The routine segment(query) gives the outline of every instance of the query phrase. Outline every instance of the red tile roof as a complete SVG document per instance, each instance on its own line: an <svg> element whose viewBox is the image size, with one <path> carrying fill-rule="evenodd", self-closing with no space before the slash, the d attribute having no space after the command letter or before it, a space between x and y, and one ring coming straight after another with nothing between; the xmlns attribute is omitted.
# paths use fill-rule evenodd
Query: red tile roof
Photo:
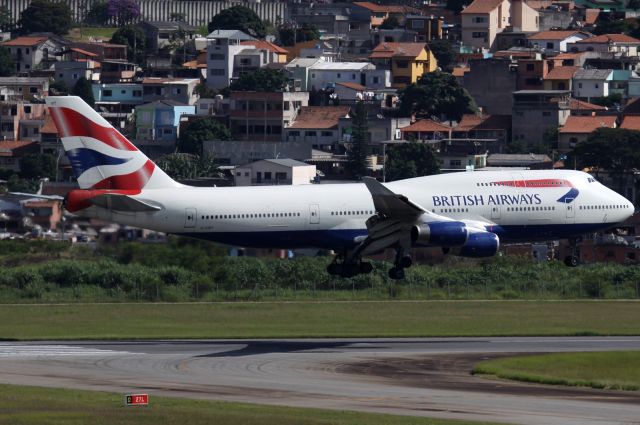
<svg viewBox="0 0 640 425"><path fill-rule="evenodd" d="M87 51L79 48L72 48L68 50L70 50L87 56L93 57L97 57L98 55L92 52Z"/></svg>
<svg viewBox="0 0 640 425"><path fill-rule="evenodd" d="M0 156L5 157L10 157L14 155L14 150L38 143L33 141L0 141Z"/></svg>
<svg viewBox="0 0 640 425"><path fill-rule="evenodd" d="M51 116L47 114L43 125L40 129L39 131L42 135L42 133L47 134L58 134L57 128L56 127Z"/></svg>
<svg viewBox="0 0 640 425"><path fill-rule="evenodd" d="M596 36L586 39L577 41L576 43L593 43L604 44L612 42L617 43L639 43L640 45L640 40L637 39L624 34L605 34Z"/></svg>
<svg viewBox="0 0 640 425"><path fill-rule="evenodd" d="M640 131L640 116L625 116L621 124L620 128L624 129Z"/></svg>
<svg viewBox="0 0 640 425"><path fill-rule="evenodd" d="M241 42L241 45L251 45L259 49L264 49L275 53L282 54L287 54L288 50L274 44L265 40L247 40Z"/></svg>
<svg viewBox="0 0 640 425"><path fill-rule="evenodd" d="M573 66L557 66L547 73L547 75L543 78L546 80L568 80L572 79L577 70L581 67Z"/></svg>
<svg viewBox="0 0 640 425"><path fill-rule="evenodd" d="M1 42L2 46L35 46L43 43L48 40L48 37L42 36L26 36L24 37L19 37L15 39L2 43Z"/></svg>
<svg viewBox="0 0 640 425"><path fill-rule="evenodd" d="M569 30L560 30L558 31L544 31L533 34L528 37L529 40L563 40L572 36L576 34L582 33L581 31Z"/></svg>
<svg viewBox="0 0 640 425"><path fill-rule="evenodd" d="M462 10L461 14L482 14L489 13L493 10L505 0L475 0L463 10Z"/></svg>
<svg viewBox="0 0 640 425"><path fill-rule="evenodd" d="M557 55L550 58L550 59L555 60L576 60L580 58L582 56L586 54L586 52L574 52L568 53L570 52L564 52L566 53L561 53Z"/></svg>
<svg viewBox="0 0 640 425"><path fill-rule="evenodd" d="M606 107L599 105L594 104L584 101L577 99L572 98L571 100L570 98L570 110L590 110L595 111L599 110L602 111L607 109Z"/></svg>
<svg viewBox="0 0 640 425"><path fill-rule="evenodd" d="M484 114L486 115L465 114L460 121L459 125L453 130L456 131L487 130L500 130L504 129L507 130L511 128L511 115L492 115Z"/></svg>
<svg viewBox="0 0 640 425"><path fill-rule="evenodd" d="M416 122L408 126L399 129L403 132L444 132L449 133L453 128L444 124L439 123L429 119L423 119Z"/></svg>
<svg viewBox="0 0 640 425"><path fill-rule="evenodd" d="M598 18L600 13L600 9L586 9L585 12L585 24L590 25L594 25L596 22Z"/></svg>
<svg viewBox="0 0 640 425"><path fill-rule="evenodd" d="M348 115L350 107L346 106L303 106L294 122L289 128L298 129L324 129L337 128L339 121L339 119Z"/></svg>
<svg viewBox="0 0 640 425"><path fill-rule="evenodd" d="M560 128L559 133L584 134L589 134L602 127L615 128L616 118L615 116L569 116L564 126Z"/></svg>
<svg viewBox="0 0 640 425"><path fill-rule="evenodd" d="M394 42L383 42L376 46L373 50L369 58L379 58L402 57L407 57L414 58L420 55L420 54L425 47L424 43Z"/></svg>
<svg viewBox="0 0 640 425"><path fill-rule="evenodd" d="M360 84L351 82L338 82L337 85L340 85L354 90L361 91L366 91L367 89L366 87Z"/></svg>
<svg viewBox="0 0 640 425"><path fill-rule="evenodd" d="M392 13L405 13L420 14L420 10L412 7L400 5L381 5L370 2L353 2L353 4L364 8L369 10L373 12Z"/></svg>

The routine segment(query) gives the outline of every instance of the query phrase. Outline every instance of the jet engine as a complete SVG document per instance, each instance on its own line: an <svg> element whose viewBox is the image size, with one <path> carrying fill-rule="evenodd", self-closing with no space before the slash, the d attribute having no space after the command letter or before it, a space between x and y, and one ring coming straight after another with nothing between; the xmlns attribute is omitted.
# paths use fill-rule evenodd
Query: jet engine
<svg viewBox="0 0 640 425"><path fill-rule="evenodd" d="M475 258L490 257L496 255L499 249L500 244L498 235L494 233L485 231L476 231L469 234L469 236L466 242L463 246L457 247L450 251L450 254L465 257Z"/></svg>
<svg viewBox="0 0 640 425"><path fill-rule="evenodd" d="M469 234L468 228L464 223L455 221L449 222L440 222L420 223L413 226L411 230L411 237L412 243L419 245L427 245L448 247L464 245L467 241Z"/></svg>

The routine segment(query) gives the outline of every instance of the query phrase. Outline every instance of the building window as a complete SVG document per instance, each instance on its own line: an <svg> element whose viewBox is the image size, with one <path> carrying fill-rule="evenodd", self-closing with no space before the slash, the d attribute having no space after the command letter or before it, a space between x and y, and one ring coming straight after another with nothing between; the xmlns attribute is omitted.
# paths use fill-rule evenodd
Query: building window
<svg viewBox="0 0 640 425"><path fill-rule="evenodd" d="M420 29L424 28L424 21L422 20L413 20L411 23L411 27L414 29Z"/></svg>
<svg viewBox="0 0 640 425"><path fill-rule="evenodd" d="M163 134L168 135L173 134L173 130L171 129L163 129Z"/></svg>
<svg viewBox="0 0 640 425"><path fill-rule="evenodd" d="M487 37L487 32L472 32L472 38L481 38L486 39Z"/></svg>
<svg viewBox="0 0 640 425"><path fill-rule="evenodd" d="M316 136L316 131L305 131L305 136L314 137Z"/></svg>
<svg viewBox="0 0 640 425"><path fill-rule="evenodd" d="M379 77L375 76L373 78L373 84L379 84Z"/></svg>
<svg viewBox="0 0 640 425"><path fill-rule="evenodd" d="M224 54L220 54L212 53L209 56L211 61L212 60L223 60L225 59L225 55Z"/></svg>
<svg viewBox="0 0 640 425"><path fill-rule="evenodd" d="M285 172L276 172L275 175L276 180L286 180L287 178L287 173Z"/></svg>
<svg viewBox="0 0 640 425"><path fill-rule="evenodd" d="M578 88L582 88L582 83L578 83Z"/></svg>
<svg viewBox="0 0 640 425"><path fill-rule="evenodd" d="M133 90L133 97L142 97L142 91L140 90Z"/></svg>
<svg viewBox="0 0 640 425"><path fill-rule="evenodd" d="M31 86L30 88L29 86L29 92L30 94L34 94L38 93L38 88L36 87Z"/></svg>
<svg viewBox="0 0 640 425"><path fill-rule="evenodd" d="M454 159L450 160L450 166L454 167L455 166L459 167L459 166L463 165L462 164L461 160L452 160Z"/></svg>
<svg viewBox="0 0 640 425"><path fill-rule="evenodd" d="M396 61L396 67L399 68L408 68L408 66L409 62L407 61L400 60Z"/></svg>
<svg viewBox="0 0 640 425"><path fill-rule="evenodd" d="M326 137L330 137L334 134L333 133L332 131L322 131L321 134L321 136Z"/></svg>
<svg viewBox="0 0 640 425"><path fill-rule="evenodd" d="M300 136L300 132L298 131L290 131L289 134L289 136L293 137L297 137Z"/></svg>
<svg viewBox="0 0 640 425"><path fill-rule="evenodd" d="M25 105L24 108L24 113L26 114L30 114L31 112L31 106L29 106Z"/></svg>
<svg viewBox="0 0 640 425"><path fill-rule="evenodd" d="M485 23L486 21L486 17L482 17L484 16L480 17L474 17L473 20L474 23Z"/></svg>
<svg viewBox="0 0 640 425"><path fill-rule="evenodd" d="M112 90L104 90L103 92L103 96L106 97L111 97L112 95Z"/></svg>
<svg viewBox="0 0 640 425"><path fill-rule="evenodd" d="M210 69L210 75L215 76L221 76L225 75L225 70L223 69Z"/></svg>
<svg viewBox="0 0 640 425"><path fill-rule="evenodd" d="M264 180L271 180L272 177L272 173L270 172L264 172Z"/></svg>
<svg viewBox="0 0 640 425"><path fill-rule="evenodd" d="M596 84L594 85L597 90L599 88L599 84L598 83L594 83Z"/></svg>

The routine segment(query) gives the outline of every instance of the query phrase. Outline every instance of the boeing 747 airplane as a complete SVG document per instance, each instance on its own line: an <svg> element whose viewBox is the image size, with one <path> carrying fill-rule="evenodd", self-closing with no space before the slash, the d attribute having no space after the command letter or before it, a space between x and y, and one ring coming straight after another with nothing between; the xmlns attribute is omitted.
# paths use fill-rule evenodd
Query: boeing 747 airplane
<svg viewBox="0 0 640 425"><path fill-rule="evenodd" d="M388 274L395 279L404 278L404 268L411 266L410 247L441 246L446 252L466 257L489 257L498 253L500 242L548 240L570 238L610 227L625 220L635 212L632 203L583 172L554 170L465 172L414 178L383 184L372 178L365 178L364 183L253 187L200 188L179 184L166 174L79 97L69 96L50 96L46 101L81 189L71 191L64 200L67 211L117 223L240 246L250 247L331 249L337 252L335 260L328 268L329 273L347 277L370 272L373 266L362 258L392 247L396 252L396 259ZM570 256L565 261L570 265L577 265L577 258Z"/></svg>

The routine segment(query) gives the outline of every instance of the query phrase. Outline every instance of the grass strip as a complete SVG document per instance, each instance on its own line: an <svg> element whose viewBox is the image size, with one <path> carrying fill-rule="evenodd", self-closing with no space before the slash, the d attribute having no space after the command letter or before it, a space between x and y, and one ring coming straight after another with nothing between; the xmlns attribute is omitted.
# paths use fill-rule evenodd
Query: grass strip
<svg viewBox="0 0 640 425"><path fill-rule="evenodd" d="M485 424L487 422L473 422L375 414L346 411L338 411L270 406L239 403L206 401L150 396L150 405L142 407L123 407L123 395L103 392L54 389L35 387L0 385L0 424L23 425L73 424L110 425L182 424L199 425L221 424L228 425L252 424L273 425L352 425L360 424L377 425L444 425Z"/></svg>
<svg viewBox="0 0 640 425"><path fill-rule="evenodd" d="M379 302L298 302L135 304L3 305L0 309L0 339L15 340L66 339L276 338L336 337L504 336L571 335L640 335L640 303L632 301L462 301L403 302L383 301Z"/></svg>
<svg viewBox="0 0 640 425"><path fill-rule="evenodd" d="M622 352L597 352L563 353L513 357L484 361L477 364L473 370L474 374L492 375L501 378L521 381L554 385L580 386L601 389L626 390L635 391L640 390L640 351L626 351Z"/></svg>

